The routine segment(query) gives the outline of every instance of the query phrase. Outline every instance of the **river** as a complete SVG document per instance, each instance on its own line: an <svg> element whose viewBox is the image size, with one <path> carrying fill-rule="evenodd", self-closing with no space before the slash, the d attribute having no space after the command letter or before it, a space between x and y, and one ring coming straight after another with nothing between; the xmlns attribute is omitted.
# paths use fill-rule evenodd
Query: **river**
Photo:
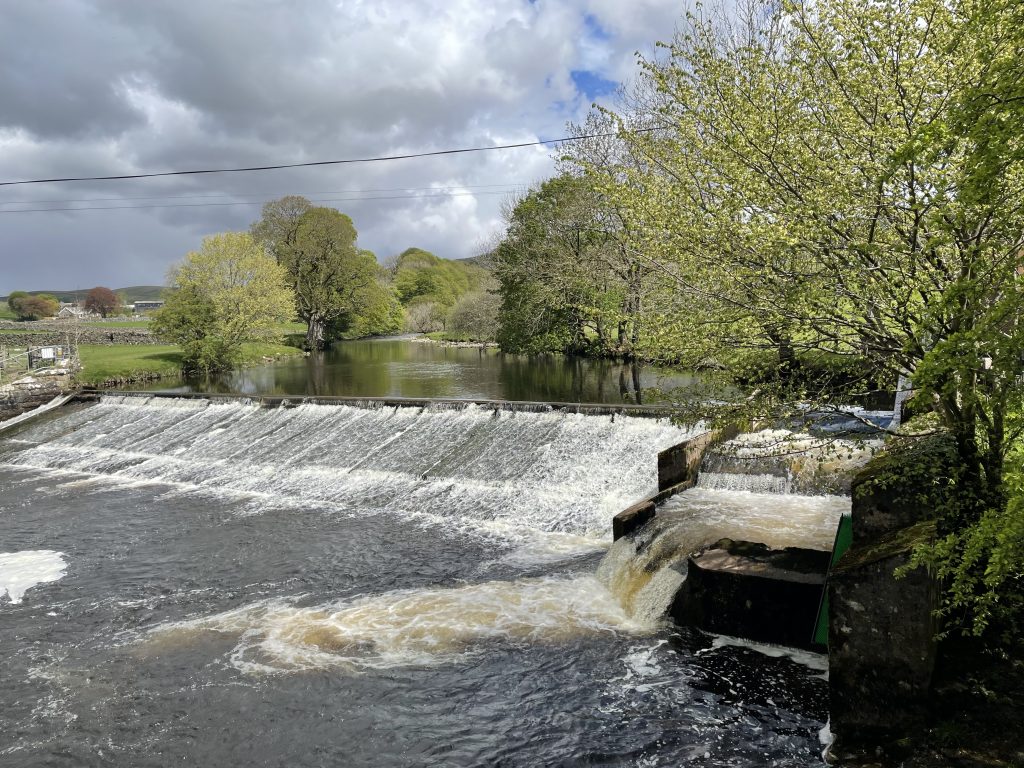
<svg viewBox="0 0 1024 768"><path fill-rule="evenodd" d="M495 766L600 765L803 766L817 764L828 699L821 658L781 653L666 625L655 612L634 612L600 573L613 514L654 489L657 451L687 436L679 426L647 418L496 410L477 406L411 408L314 405L266 410L243 402L112 396L47 415L0 438L0 726L0 763L5 766L328 765L363 766Z"/></svg>
<svg viewBox="0 0 1024 768"><path fill-rule="evenodd" d="M668 390L693 386L695 377L667 368L553 354L531 356L504 354L493 348L448 346L432 342L399 337L340 342L325 352L305 357L294 357L213 377L196 377L182 381L165 381L136 387L151 390L284 395L483 399L583 403L640 403L659 397L653 390Z"/></svg>

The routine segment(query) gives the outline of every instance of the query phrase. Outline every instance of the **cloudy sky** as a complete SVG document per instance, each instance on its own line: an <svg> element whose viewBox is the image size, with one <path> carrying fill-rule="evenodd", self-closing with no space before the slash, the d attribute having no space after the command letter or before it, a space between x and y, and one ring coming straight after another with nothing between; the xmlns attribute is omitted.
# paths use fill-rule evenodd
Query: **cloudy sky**
<svg viewBox="0 0 1024 768"><path fill-rule="evenodd" d="M577 120L635 72L634 52L652 53L654 41L669 39L683 12L682 2L666 0L295 0L144 0L0 0L0 181L303 162L524 142L563 136L568 120ZM362 245L384 258L414 244L453 259L473 255L500 229L499 204L513 191L552 174L551 150L542 147L448 157L309 169L123 181L0 186L0 291L160 284L168 267L212 232L248 228L263 201L292 193L326 201L353 217ZM100 210L26 212L31 208L91 208Z"/></svg>

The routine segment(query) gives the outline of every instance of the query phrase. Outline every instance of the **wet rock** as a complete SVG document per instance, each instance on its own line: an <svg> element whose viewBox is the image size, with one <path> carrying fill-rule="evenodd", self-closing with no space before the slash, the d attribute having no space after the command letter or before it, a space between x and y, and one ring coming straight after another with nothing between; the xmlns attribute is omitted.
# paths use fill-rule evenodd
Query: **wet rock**
<svg viewBox="0 0 1024 768"><path fill-rule="evenodd" d="M43 379L32 376L26 376L6 386L0 388L0 421L12 418L35 408L48 402L63 392L68 388L67 377L48 377Z"/></svg>

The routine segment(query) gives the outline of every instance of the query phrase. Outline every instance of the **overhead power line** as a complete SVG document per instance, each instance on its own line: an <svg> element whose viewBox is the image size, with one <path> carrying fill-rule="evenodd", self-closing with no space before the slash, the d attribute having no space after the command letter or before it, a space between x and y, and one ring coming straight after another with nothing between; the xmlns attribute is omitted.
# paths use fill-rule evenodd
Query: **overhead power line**
<svg viewBox="0 0 1024 768"><path fill-rule="evenodd" d="M499 145L450 149L397 155L349 159L316 161L309 162L232 168L200 169L103 176L51 178L0 182L0 186L7 186L86 181L104 181L221 173L235 173L335 165L368 163L460 154L505 150L616 136L617 131L564 137L555 139ZM656 128L637 129L637 133L656 130Z"/></svg>
<svg viewBox="0 0 1024 768"><path fill-rule="evenodd" d="M519 187L528 187L531 182L519 181L509 181L502 183L473 185L469 184L454 184L439 186L332 190L312 192L275 192L225 193L168 195L98 197L71 199L33 199L0 201L0 205L30 205L105 202L122 202L146 200L182 200L228 198L254 198L276 199L288 195L313 196L322 195L386 193L393 192L443 192L476 189L485 189Z"/></svg>
<svg viewBox="0 0 1024 768"><path fill-rule="evenodd" d="M269 200L248 201L160 204L117 206L82 206L17 209L0 209L0 215L41 212L67 212L109 210L144 210L174 208L214 207L249 205L262 205ZM465 192L450 192L430 194L382 196L366 196L335 198L312 198L308 201L315 203L330 203L395 200L413 200L448 197L515 194L522 187L493 191Z"/></svg>

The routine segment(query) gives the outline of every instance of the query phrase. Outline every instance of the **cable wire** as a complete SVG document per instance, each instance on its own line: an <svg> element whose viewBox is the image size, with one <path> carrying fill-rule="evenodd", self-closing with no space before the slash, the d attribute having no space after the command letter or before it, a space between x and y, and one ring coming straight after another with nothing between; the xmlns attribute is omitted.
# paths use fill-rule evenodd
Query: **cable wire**
<svg viewBox="0 0 1024 768"><path fill-rule="evenodd" d="M66 212L108 210L142 210L176 208L214 207L248 205L261 205L270 200L257 200L251 201L138 205L128 206L92 206L56 207L0 210L0 215L39 212ZM519 188L512 188L507 190L472 192L457 192L415 195L375 196L317 199L310 199L309 202L318 203L330 203L399 200L411 200L448 197L515 194Z"/></svg>
<svg viewBox="0 0 1024 768"><path fill-rule="evenodd" d="M352 159L330 160L236 168L198 169L103 176L51 178L0 182L0 186L7 186L86 181L104 181L221 173L235 173L309 167L380 162L429 157L513 149L616 136L619 132L605 132L601 133L564 137L555 139L490 146L461 148L397 155ZM650 132L658 128L643 128L634 132Z"/></svg>

